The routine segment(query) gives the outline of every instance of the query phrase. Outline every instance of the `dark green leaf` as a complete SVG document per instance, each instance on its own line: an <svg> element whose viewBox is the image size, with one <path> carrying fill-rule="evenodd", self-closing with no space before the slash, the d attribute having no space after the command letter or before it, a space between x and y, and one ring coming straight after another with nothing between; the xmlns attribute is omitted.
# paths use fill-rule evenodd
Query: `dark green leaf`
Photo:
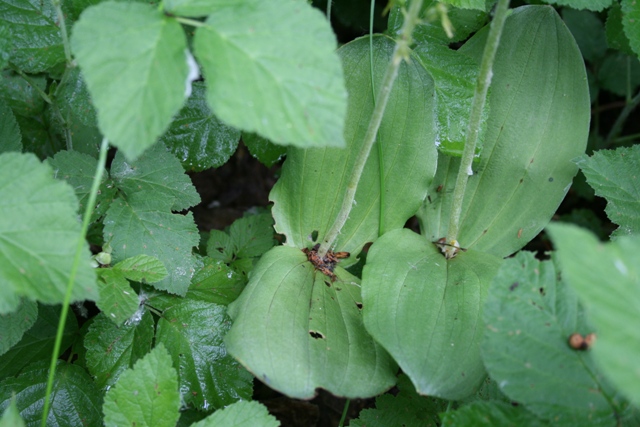
<svg viewBox="0 0 640 427"><path fill-rule="evenodd" d="M317 388L321 387L335 395L349 397L370 397L381 393L394 384L396 367L387 353L366 333L362 322L359 280L338 266L335 270L337 277L335 282L315 269L301 250L290 246L276 246L263 255L253 270L248 285L238 299L228 307L234 321L225 341L230 352L258 378L270 387L295 398L308 399L314 396Z"/></svg>
<svg viewBox="0 0 640 427"><path fill-rule="evenodd" d="M154 335L154 324L152 315L147 311L142 311L139 317L126 322L123 326L118 326L108 320L105 314L98 315L90 327L84 339L84 345L86 349L86 360L87 368L94 377L98 387L103 389L116 383L122 373L133 366L135 362L143 357L150 351Z"/></svg>
<svg viewBox="0 0 640 427"><path fill-rule="evenodd" d="M200 203L200 198L190 179L185 173L183 168L178 159L173 155L161 144L156 144L135 161L127 161L122 153L118 152L111 166L111 175L119 189L123 191L127 196L140 192L151 194L157 198L162 198L171 201L171 211L180 211Z"/></svg>
<svg viewBox="0 0 640 427"><path fill-rule="evenodd" d="M60 150L64 148L62 143L58 139L50 130L50 124L43 113L33 117L28 117L16 115L16 119L18 123L22 135L23 151L36 154L39 158L44 159L53 155Z"/></svg>
<svg viewBox="0 0 640 427"><path fill-rule="evenodd" d="M575 39L585 60L595 62L603 58L607 49L607 44L605 32L602 22L595 13L587 10L578 10L567 8L562 9L562 17Z"/></svg>
<svg viewBox="0 0 640 427"><path fill-rule="evenodd" d="M192 213L185 215L174 214L169 211L175 200L156 197L154 193L138 192L129 197L126 201L118 197L112 204L105 217L104 237L113 247L113 261L117 262L133 256L143 254L155 257L164 263L169 276L161 281L153 284L156 288L180 295L185 295L195 268L195 261L192 254L192 248L198 245L199 237Z"/></svg>
<svg viewBox="0 0 640 427"><path fill-rule="evenodd" d="M186 299L164 311L157 327L156 342L164 343L171 353L174 365L178 370L180 389L185 403L192 403L197 409L221 408L240 399L250 400L252 393L252 376L237 363L228 353L222 339L230 328L230 320L226 314L226 307L210 303Z"/></svg>
<svg viewBox="0 0 640 427"><path fill-rule="evenodd" d="M504 393L543 419L551 420L554 426L599 425L614 426L619 408L612 406L612 389L606 383L592 361L590 352L575 350L569 346L569 337L575 332L584 336L594 331L586 319L574 293L562 282L557 282L557 272L552 261L538 262L530 252L519 252L514 259L507 259L492 283L484 311L484 319L486 326L482 343L482 355L490 376L497 381Z"/></svg>
<svg viewBox="0 0 640 427"><path fill-rule="evenodd" d="M58 18L53 3L49 0L1 0L0 5L0 22L10 30L13 48L10 61L23 71L30 73L37 73L49 70L65 62L64 50L60 30L57 24Z"/></svg>
<svg viewBox="0 0 640 427"><path fill-rule="evenodd" d="M191 427L277 427L281 424L270 414L265 406L258 402L253 401L249 402L245 401L239 401L215 412L206 418L192 425Z"/></svg>
<svg viewBox="0 0 640 427"><path fill-rule="evenodd" d="M234 221L230 228L230 236L234 245L235 258L248 258L261 256L275 245L273 224L274 222L271 213L267 213L245 216Z"/></svg>
<svg viewBox="0 0 640 427"><path fill-rule="evenodd" d="M0 379L16 375L26 366L33 362L50 360L61 312L60 306L38 305L38 317L34 325L25 332L21 340L7 352L0 357ZM77 320L70 310L66 319L60 351L62 354L69 348L76 338L78 327Z"/></svg>
<svg viewBox="0 0 640 427"><path fill-rule="evenodd" d="M239 131L222 123L210 110L205 100L205 84L201 82L194 82L192 88L192 93L185 105L174 119L167 131L160 139L181 162L186 170L199 171L215 167L219 167L226 163L236 150L240 137Z"/></svg>
<svg viewBox="0 0 640 427"><path fill-rule="evenodd" d="M623 16L622 9L619 3L615 2L609 10L608 13L606 23L606 33L607 43L610 48L619 50L629 55L635 55L629 44L629 40L625 34L623 27Z"/></svg>
<svg viewBox="0 0 640 427"><path fill-rule="evenodd" d="M253 133L247 132L242 132L242 141L247 147L252 156L259 160L263 164L268 167L272 166L283 158L286 154L286 148L279 145L274 144L267 139Z"/></svg>
<svg viewBox="0 0 640 427"><path fill-rule="evenodd" d="M160 136L166 131L173 117L180 109L186 96L185 85L190 86L186 38L179 23L149 4L106 1L86 9L74 26L70 44L80 66L98 113L100 128L113 144L122 149L129 160L135 159Z"/></svg>
<svg viewBox="0 0 640 427"><path fill-rule="evenodd" d="M621 0L621 5L623 14L622 21L625 35L629 41L629 45L636 55L636 56L640 55L640 6L637 1L631 0Z"/></svg>
<svg viewBox="0 0 640 427"><path fill-rule="evenodd" d="M452 5L459 8L468 9L474 9L484 11L487 9L487 0L444 0L444 2Z"/></svg>
<svg viewBox="0 0 640 427"><path fill-rule="evenodd" d="M640 170L640 145L629 147L622 147L615 150L601 150L594 153L592 157L582 156L577 162L587 179L588 184L595 189L595 194L607 200L607 206L605 210L610 220L620 226L614 233L615 236L627 235L640 233L640 187L638 183L638 170Z"/></svg>
<svg viewBox="0 0 640 427"><path fill-rule="evenodd" d="M63 302L76 251L81 227L77 219L78 202L70 185L53 179L51 167L41 164L33 154L5 153L0 155L0 203L0 252L3 256L0 260L0 280L3 284L3 291L0 295L0 313L12 312L17 306L21 297L53 304ZM71 296L72 301L99 299L94 271L90 266L90 255L88 245L84 244Z"/></svg>
<svg viewBox="0 0 640 427"><path fill-rule="evenodd" d="M598 365L611 381L636 405L640 404L640 370L637 363L640 358L640 331L637 327L640 322L640 254L640 238L636 236L621 236L614 242L601 244L594 235L571 225L552 224L548 229L557 251L563 274L567 281L576 292L587 310L597 333L598 340L593 346L593 355Z"/></svg>
<svg viewBox="0 0 640 427"><path fill-rule="evenodd" d="M301 147L344 146L344 122L347 100L339 59L335 52L336 39L325 17L305 2L292 2L285 0L258 1L246 0L216 5L216 11L206 20L206 25L197 29L194 41L195 53L201 64L207 83L207 100L216 116L228 124L244 131L256 132L275 143L295 145Z"/></svg>
<svg viewBox="0 0 640 427"><path fill-rule="evenodd" d="M113 322L117 325L121 325L125 321L133 316L139 308L140 302L138 296L129 284L123 272L114 269L104 268L98 269L100 297L101 297L97 304L98 308Z"/></svg>
<svg viewBox="0 0 640 427"><path fill-rule="evenodd" d="M0 23L0 69L4 69L8 63L10 58L11 52L13 48L12 45L11 32L8 26L5 24Z"/></svg>
<svg viewBox="0 0 640 427"><path fill-rule="evenodd" d="M0 420L0 427L25 427L25 424L21 417L18 409L16 405L15 398L12 397L11 402L4 412Z"/></svg>
<svg viewBox="0 0 640 427"><path fill-rule="evenodd" d="M628 92L633 94L640 85L640 63L637 56L633 55L629 56L620 52L613 52L608 54L603 61L598 71L598 82L602 89L606 89L614 94L621 96L627 96Z"/></svg>
<svg viewBox="0 0 640 427"><path fill-rule="evenodd" d="M523 426L532 427L543 427L548 425L521 406L515 406L502 402L476 402L465 406L455 411L447 412L442 416L442 427L519 427Z"/></svg>
<svg viewBox="0 0 640 427"><path fill-rule="evenodd" d="M546 3L553 4L560 6L568 6L575 9L585 9L597 12L601 11L608 7L612 4L612 0L545 0Z"/></svg>
<svg viewBox="0 0 640 427"><path fill-rule="evenodd" d="M46 86L46 79L41 76L30 76L30 82L28 82L22 77L9 71L3 71L0 83L0 93L16 115L31 116L43 112L45 103L38 90L44 91ZM37 89L30 84L36 85Z"/></svg>
<svg viewBox="0 0 640 427"><path fill-rule="evenodd" d="M227 305L235 300L240 294L244 288L246 283L246 277L242 277L229 267L222 261L205 257L203 267L197 271L193 278L186 296L188 299L210 302L216 304Z"/></svg>
<svg viewBox="0 0 640 427"><path fill-rule="evenodd" d="M168 273L162 262L156 258L146 255L141 254L124 260L113 266L113 270L121 272L128 280L146 283L153 283L164 279Z"/></svg>
<svg viewBox="0 0 640 427"><path fill-rule="evenodd" d="M22 151L21 133L15 116L13 112L6 102L0 97L0 140L2 143L0 146L0 153L11 151Z"/></svg>
<svg viewBox="0 0 640 427"><path fill-rule="evenodd" d="M85 125L94 127L97 123L97 118L95 108L91 102L91 98L79 68L76 67L71 69L65 79L61 81L55 93L57 103L63 116L72 115Z"/></svg>
<svg viewBox="0 0 640 427"><path fill-rule="evenodd" d="M206 252L208 256L214 259L223 261L226 263L230 263L234 257L234 248L233 240L229 234L221 230L211 230L207 242Z"/></svg>
<svg viewBox="0 0 640 427"><path fill-rule="evenodd" d="M21 340L25 332L31 328L35 322L38 316L38 310L37 303L27 300L23 300L16 311L6 314L0 314L0 346L0 355L4 354L12 347Z"/></svg>
<svg viewBox="0 0 640 427"><path fill-rule="evenodd" d="M130 369L122 373L115 386L106 393L103 409L105 425L147 427L174 427L179 417L180 399L177 374L171 363L171 358L164 346L160 344L140 360Z"/></svg>
<svg viewBox="0 0 640 427"><path fill-rule="evenodd" d="M46 423L48 427L97 426L103 424L100 409L102 402L102 395L87 373L81 367L58 360L51 397L51 404ZM0 411L4 411L12 400L12 396L15 392L16 404L21 416L27 426L39 426L43 415L45 392L49 369L49 361L29 365L17 378L5 379L0 385Z"/></svg>

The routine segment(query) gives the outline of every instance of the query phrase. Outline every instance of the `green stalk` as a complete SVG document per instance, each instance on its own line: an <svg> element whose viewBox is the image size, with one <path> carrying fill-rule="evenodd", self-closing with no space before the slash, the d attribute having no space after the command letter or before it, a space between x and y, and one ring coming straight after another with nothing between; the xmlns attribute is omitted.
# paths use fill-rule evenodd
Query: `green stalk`
<svg viewBox="0 0 640 427"><path fill-rule="evenodd" d="M346 399L341 418L339 422L339 427L343 427L347 416L348 410L350 403L350 399Z"/></svg>
<svg viewBox="0 0 640 427"><path fill-rule="evenodd" d="M64 14L61 7L61 0L52 0L52 4L56 10L57 15L58 19L58 24L60 28L63 44L67 66L68 68L72 63L72 59L70 45L66 28L65 19Z"/></svg>
<svg viewBox="0 0 640 427"><path fill-rule="evenodd" d="M205 27L207 24L205 22L199 21L192 19L180 17L174 17L175 20L180 23L183 24L194 27Z"/></svg>
<svg viewBox="0 0 640 427"><path fill-rule="evenodd" d="M619 136L626 121L633 110L637 107L640 102L640 92L630 99L621 112L614 123L605 141L604 146L609 147L615 139Z"/></svg>
<svg viewBox="0 0 640 427"><path fill-rule="evenodd" d="M331 22L331 14L332 4L332 0L328 0L327 5L326 14L326 18L328 22Z"/></svg>
<svg viewBox="0 0 640 427"><path fill-rule="evenodd" d="M100 150L98 162L87 204L85 210L80 235L78 239L74 260L67 285L65 296L62 305L62 311L58 326L50 367L45 397L41 427L46 427L46 423L51 403L50 398L52 392L57 360L60 352L61 344L66 320L71 300L71 296L85 241L86 235L90 221L91 214L94 208L96 202L98 191L105 167L108 148L108 142L107 138L103 138Z"/></svg>
<svg viewBox="0 0 640 427"><path fill-rule="evenodd" d="M335 241L346 221L353 206L357 186L379 129L393 84L397 76L399 67L402 60L408 60L410 53L410 46L412 42L411 35L415 26L419 22L418 15L420 11L422 0L412 1L401 30L401 39L397 41L392 58L388 66L377 98L378 102L375 106L367 131L364 138L364 142L358 155L348 184L341 208L334 222L324 238L318 250L318 255L323 258Z"/></svg>
<svg viewBox="0 0 640 427"><path fill-rule="evenodd" d="M452 245L457 246L457 239L459 231L461 212L467 182L472 163L479 134L482 114L491 80L492 74L492 68L502 31L507 15L510 0L499 0L496 9L494 18L492 22L482 58L468 125L465 144L453 193L452 207L448 231L447 242Z"/></svg>

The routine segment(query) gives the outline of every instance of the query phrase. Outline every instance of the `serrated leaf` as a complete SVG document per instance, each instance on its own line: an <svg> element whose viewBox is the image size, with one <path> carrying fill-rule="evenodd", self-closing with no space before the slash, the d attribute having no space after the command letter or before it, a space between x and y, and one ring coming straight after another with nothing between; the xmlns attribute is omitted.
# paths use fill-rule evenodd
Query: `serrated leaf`
<svg viewBox="0 0 640 427"><path fill-rule="evenodd" d="M25 427L25 423L20 416L19 411L15 402L15 398L12 397L11 401L8 407L7 406L0 420L0 427Z"/></svg>
<svg viewBox="0 0 640 427"><path fill-rule="evenodd" d="M587 10L576 10L565 7L562 11L562 16L563 20L570 30L576 41L585 60L595 62L603 58L607 49L607 44L605 30L602 22L595 13Z"/></svg>
<svg viewBox="0 0 640 427"><path fill-rule="evenodd" d="M31 73L40 73L51 69L65 62L64 51L60 29L57 24L58 18L55 8L50 0L1 0L0 5L0 23L9 28L12 40L12 49L10 61L24 72Z"/></svg>
<svg viewBox="0 0 640 427"><path fill-rule="evenodd" d="M235 300L240 294L244 288L247 279L236 272L222 261L206 257L204 260L204 266L196 272L193 278L186 297L192 300L204 301L223 305L227 305Z"/></svg>
<svg viewBox="0 0 640 427"><path fill-rule="evenodd" d="M71 187L67 184L53 179L51 169L48 165L40 163L33 154L5 153L0 155L0 203L0 252L3 256L0 260L0 280L3 284L3 291L0 295L0 314L15 310L21 297L52 304L61 303L64 299L81 230L77 217L77 200ZM85 242L71 295L71 301L99 299L94 271L90 266L90 255L88 246Z"/></svg>
<svg viewBox="0 0 640 427"><path fill-rule="evenodd" d="M626 35L623 28L623 16L622 9L619 3L615 2L609 10L608 12L605 29L606 29L606 33L607 43L610 48L619 50L629 55L635 55L629 44L629 40Z"/></svg>
<svg viewBox="0 0 640 427"><path fill-rule="evenodd" d="M140 301L136 292L132 289L123 272L113 269L104 268L98 270L98 283L101 297L97 305L100 310L113 322L118 325L132 317L139 307Z"/></svg>
<svg viewBox="0 0 640 427"><path fill-rule="evenodd" d="M234 247L233 240L229 234L224 231L215 229L210 231L206 249L207 255L214 259L223 261L226 263L230 263L234 257Z"/></svg>
<svg viewBox="0 0 640 427"><path fill-rule="evenodd" d="M640 371L636 361L640 359L640 332L636 326L640 321L640 292L638 267L640 263L640 241L638 236L621 236L614 242L602 244L590 233L572 225L552 224L547 228L557 250L563 276L575 291L586 308L597 333L597 340L592 349L594 358L609 380L636 405L640 404Z"/></svg>
<svg viewBox="0 0 640 427"><path fill-rule="evenodd" d="M444 0L444 2L452 5L459 8L468 9L474 9L484 11L487 9L487 0Z"/></svg>
<svg viewBox="0 0 640 427"><path fill-rule="evenodd" d="M0 69L5 69L9 61L12 48L11 32L8 26L0 24Z"/></svg>
<svg viewBox="0 0 640 427"><path fill-rule="evenodd" d="M143 192L151 194L158 198L165 198L171 201L171 211L180 211L200 203L200 197L190 179L186 174L178 159L173 155L161 144L156 144L135 161L127 161L125 157L121 152L117 153L111 166L111 175L119 189L129 196L138 192Z"/></svg>
<svg viewBox="0 0 640 427"><path fill-rule="evenodd" d="M124 260L113 266L113 270L119 271L129 280L145 283L153 283L164 279L168 273L163 263L157 258L142 254Z"/></svg>
<svg viewBox="0 0 640 427"><path fill-rule="evenodd" d="M613 396L613 390L606 383L592 361L590 352L578 351L569 346L569 337L576 332L584 336L594 331L586 319L574 293L563 282L557 282L557 272L552 261L538 262L530 252L520 252L513 258L506 260L492 283L484 310L484 319L486 326L482 343L482 355L490 376L498 382L502 391L513 400L518 402L543 419L552 421L554 426L597 425L614 425L619 415L619 402Z"/></svg>
<svg viewBox="0 0 640 427"><path fill-rule="evenodd" d="M85 154L74 151L63 150L57 153L54 157L47 160L47 161L54 171L53 176L58 179L67 181L73 188L78 199L79 203L78 214L84 215L85 205L89 198L91 188L98 164L97 159ZM95 222L105 214L109 206L116 194L116 188L105 172L99 187L95 207L91 217L91 222Z"/></svg>
<svg viewBox="0 0 640 427"><path fill-rule="evenodd" d="M438 414L447 409L448 401L418 395L409 378L405 375L400 375L397 386L399 392L395 395L387 393L376 397L376 409L365 409L360 412L358 419L350 420L349 427L388 427L394 425L406 427L436 427L440 425Z"/></svg>
<svg viewBox="0 0 640 427"><path fill-rule="evenodd" d="M435 245L408 229L399 229L386 233L370 247L363 273L363 317L368 332L390 353L413 382L419 394L459 400L472 394L480 385L486 375L480 354L482 308L490 282L500 264L500 259L475 251L460 252L454 259L446 260Z"/></svg>
<svg viewBox="0 0 640 427"><path fill-rule="evenodd" d="M38 309L38 316L33 326L23 334L22 339L8 351L0 357L0 379L14 376L20 372L23 368L31 363L41 361L49 361L52 353L61 311L60 306L52 306L39 304ZM75 315L69 310L65 323L60 350L61 354L69 348L76 338L78 327Z"/></svg>
<svg viewBox="0 0 640 427"><path fill-rule="evenodd" d="M46 418L46 426L51 427L61 427L85 425L97 426L102 424L100 409L102 402L102 395L89 376L81 367L58 360L54 379L49 412ZM9 378L0 383L0 412L4 410L10 403L14 392L17 407L22 418L27 426L35 426L40 425L44 403L45 393L49 370L49 361L43 361L29 366L16 378Z"/></svg>
<svg viewBox="0 0 640 427"><path fill-rule="evenodd" d="M333 283L325 274L317 272L300 249L287 246L276 246L263 255L253 270L248 285L238 299L228 307L234 321L225 341L230 352L259 379L272 388L294 398L311 399L319 386L337 396L353 397L371 397L384 391L395 383L395 365L389 356L365 331L360 312L361 302L359 280L338 266L335 270L338 279Z"/></svg>
<svg viewBox="0 0 640 427"><path fill-rule="evenodd" d="M570 161L584 152L589 131L590 101L583 59L572 36L553 8L545 6L524 6L516 9L507 17L493 67L489 114L482 154L474 166L467 183L462 209L458 239L462 247L488 253L502 258L518 250L539 233L556 211L569 188L577 169ZM429 198L418 216L423 226L423 233L431 242L447 235L454 187L459 167L459 159L440 155L436 175L429 190ZM458 51L480 60L487 32L486 27L469 40Z"/></svg>
<svg viewBox="0 0 640 427"><path fill-rule="evenodd" d="M236 258L250 258L260 256L269 250L275 244L273 224L274 220L269 212L260 214L246 216L238 219L231 224L229 232L234 245L234 250Z"/></svg>
<svg viewBox="0 0 640 427"><path fill-rule="evenodd" d="M407 63L401 64L376 140L363 171L349 218L335 242L337 250L350 252L353 260L365 243L374 241L384 231L403 226L422 204L435 168L436 156L434 120L433 89L431 79L415 59ZM277 232L286 236L286 244L300 248L309 247L322 240L338 214L356 159L359 154L374 106L369 57L369 39L361 38L342 47L339 51L345 70L345 80L350 94L345 137L348 149L318 148L304 150L290 147L280 178L270 193L270 200L275 202L272 212L276 222L275 228ZM384 36L375 36L373 42L375 87L379 88L396 42Z"/></svg>
<svg viewBox="0 0 640 427"><path fill-rule="evenodd" d="M598 12L608 7L612 4L612 0L545 0L545 3L552 4L559 6L567 6L576 9L580 10L584 9L593 11Z"/></svg>
<svg viewBox="0 0 640 427"><path fill-rule="evenodd" d="M71 47L80 66L98 113L98 121L102 132L112 143L123 151L129 160L135 159L161 136L183 104L188 73L186 37L179 23L151 5L140 3L127 3L107 1L86 9L74 26L71 41Z"/></svg>
<svg viewBox="0 0 640 427"><path fill-rule="evenodd" d="M630 0L621 0L621 5L623 14L622 21L624 32L629 41L629 45L636 55L636 56L640 55L640 25L638 21L640 20L640 6L636 1Z"/></svg>
<svg viewBox="0 0 640 427"><path fill-rule="evenodd" d="M185 295L195 268L195 261L192 254L192 248L198 245L199 237L192 213L186 215L172 214L170 210L174 200L158 197L153 193L139 192L130 196L126 201L121 198L115 200L107 212L104 222L104 240L110 242L113 249L113 263L141 254L152 256L162 261L168 271L168 277L152 285L156 288L180 295Z"/></svg>
<svg viewBox="0 0 640 427"><path fill-rule="evenodd" d="M35 322L38 316L38 308L35 302L27 300L23 300L15 312L4 314L0 314L0 344L0 355L5 354L12 347L21 340L25 332L31 328Z"/></svg>
<svg viewBox="0 0 640 427"><path fill-rule="evenodd" d="M162 344L158 344L156 347L130 369L122 373L117 383L106 393L103 408L105 426L121 426L128 425L140 427L174 427L179 417L180 399L177 374L172 365L170 355Z"/></svg>
<svg viewBox="0 0 640 427"><path fill-rule="evenodd" d="M640 233L640 189L637 172L640 167L640 145L630 147L621 147L615 150L604 150L596 151L591 157L583 156L576 162L584 174L590 186L594 188L595 194L607 200L607 206L605 210L610 220L619 226L612 236L633 235Z"/></svg>
<svg viewBox="0 0 640 427"><path fill-rule="evenodd" d="M61 81L55 93L57 103L64 117L71 114L86 126L95 126L97 123L97 118L95 108L93 104L85 82L79 68L76 67L71 69L65 79Z"/></svg>
<svg viewBox="0 0 640 427"><path fill-rule="evenodd" d="M115 384L123 372L133 366L135 362L143 357L151 350L154 334L154 323L152 315L148 311L144 311L139 319L131 321L119 326L108 320L108 316L104 314L97 315L84 338L85 355L87 368L91 374L95 377L96 385L101 389Z"/></svg>
<svg viewBox="0 0 640 427"><path fill-rule="evenodd" d="M268 167L271 167L285 156L287 151L285 147L275 144L274 144L267 139L253 133L247 132L242 132L242 140L253 157L257 159L263 164Z"/></svg>
<svg viewBox="0 0 640 427"><path fill-rule="evenodd" d="M32 153L43 159L52 156L63 148L64 142L58 140L49 127L49 123L43 112L36 116L28 117L15 115L22 135L23 151Z"/></svg>
<svg viewBox="0 0 640 427"><path fill-rule="evenodd" d="M255 401L239 401L215 412L206 418L192 425L191 427L276 427L280 426L280 422L274 417L270 415L266 407L260 403Z"/></svg>
<svg viewBox="0 0 640 427"><path fill-rule="evenodd" d="M248 0L228 3L219 7L196 32L194 42L195 55L200 61L207 84L207 100L213 111L221 120L241 130L255 132L278 144L288 144L300 147L344 146L344 119L347 105L341 66L335 51L336 43L335 37L325 17L305 2L282 0L259 2Z"/></svg>
<svg viewBox="0 0 640 427"><path fill-rule="evenodd" d="M6 102L0 97L0 139L2 143L0 146L0 153L11 151L22 151L22 144L21 140L22 138L16 118L13 112Z"/></svg>
<svg viewBox="0 0 640 427"><path fill-rule="evenodd" d="M549 425L536 417L521 406L515 406L502 402L475 402L471 404L464 406L457 410L444 413L442 417L442 427L515 427L519 426L536 427L543 427Z"/></svg>
<svg viewBox="0 0 640 427"><path fill-rule="evenodd" d="M44 91L46 87L46 78L42 76L30 76L30 82L28 82L22 77L10 71L3 71L0 83L0 93L16 115L27 116L31 116L36 115L44 110L45 103L38 90ZM32 83L38 87L33 88Z"/></svg>
<svg viewBox="0 0 640 427"><path fill-rule="evenodd" d="M193 171L200 171L221 166L226 163L236 150L240 137L240 131L224 124L210 111L205 98L205 84L201 82L194 82L192 86L192 93L184 106L172 122L168 130L160 139L180 161L185 169Z"/></svg>
<svg viewBox="0 0 640 427"><path fill-rule="evenodd" d="M230 327L230 320L226 314L226 307L210 303L185 299L180 303L166 309L157 324L156 341L164 344L172 355L174 365L178 371L180 387L183 400L201 410L209 408L221 408L239 399L250 399L252 394L252 376L237 363L228 353L222 339Z"/></svg>

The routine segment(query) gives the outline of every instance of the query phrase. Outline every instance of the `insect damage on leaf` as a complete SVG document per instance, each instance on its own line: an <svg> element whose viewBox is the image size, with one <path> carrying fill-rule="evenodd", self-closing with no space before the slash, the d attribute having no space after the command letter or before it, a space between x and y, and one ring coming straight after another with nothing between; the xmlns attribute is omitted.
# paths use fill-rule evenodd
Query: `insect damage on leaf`
<svg viewBox="0 0 640 427"><path fill-rule="evenodd" d="M468 249L464 248L461 248L457 240L452 240L449 242L447 242L445 237L443 237L434 242L435 246L443 253L446 259L452 259L461 251L465 252Z"/></svg>
<svg viewBox="0 0 640 427"><path fill-rule="evenodd" d="M322 257L317 254L320 244L316 244L312 249L305 248L301 250L306 254L308 260L314 265L315 269L330 277L332 282L337 278L333 271L340 259L348 258L351 254L348 252L334 252L330 250Z"/></svg>

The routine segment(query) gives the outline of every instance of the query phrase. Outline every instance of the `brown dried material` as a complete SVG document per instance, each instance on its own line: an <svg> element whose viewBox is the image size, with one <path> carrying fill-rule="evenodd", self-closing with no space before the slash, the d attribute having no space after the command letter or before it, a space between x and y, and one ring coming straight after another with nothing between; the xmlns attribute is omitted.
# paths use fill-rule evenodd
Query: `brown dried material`
<svg viewBox="0 0 640 427"><path fill-rule="evenodd" d="M584 336L578 333L573 333L569 338L568 342L570 347L576 350L587 350L592 346L596 339L596 333L590 333Z"/></svg>
<svg viewBox="0 0 640 427"><path fill-rule="evenodd" d="M301 250L307 255L307 259L314 265L315 269L330 277L332 282L336 280L336 276L333 272L335 267L340 260L350 256L350 252L334 252L329 250L324 257L320 257L317 252L319 248L320 244L316 244L312 249L305 248Z"/></svg>

